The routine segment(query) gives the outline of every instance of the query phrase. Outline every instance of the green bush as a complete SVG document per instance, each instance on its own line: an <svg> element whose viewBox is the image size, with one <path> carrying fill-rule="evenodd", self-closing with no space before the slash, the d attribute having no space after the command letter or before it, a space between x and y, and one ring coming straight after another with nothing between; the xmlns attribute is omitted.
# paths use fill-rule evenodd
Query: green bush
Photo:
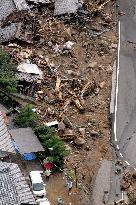
<svg viewBox="0 0 136 205"><path fill-rule="evenodd" d="M16 116L15 121L18 126L23 128L26 127L30 127L34 128L37 124L37 122L38 118L36 113L34 113L32 109L33 109L33 106L31 105L26 105L25 107L21 109L20 113Z"/></svg>
<svg viewBox="0 0 136 205"><path fill-rule="evenodd" d="M10 56L4 51L0 48L0 83L1 89L5 90L3 91L12 92L16 92L17 81L15 77L15 65L10 62L11 60Z"/></svg>
<svg viewBox="0 0 136 205"><path fill-rule="evenodd" d="M40 126L37 125L34 130L35 134L39 137L42 135L49 135L49 138L56 133L50 128L44 125L38 125Z"/></svg>
<svg viewBox="0 0 136 205"><path fill-rule="evenodd" d="M35 129L35 133L39 138L45 150L44 157L47 158L47 156L49 161L54 163L57 167L62 168L64 163L64 158L68 155L68 151L66 151L64 143L56 134L53 130L45 126L40 126Z"/></svg>

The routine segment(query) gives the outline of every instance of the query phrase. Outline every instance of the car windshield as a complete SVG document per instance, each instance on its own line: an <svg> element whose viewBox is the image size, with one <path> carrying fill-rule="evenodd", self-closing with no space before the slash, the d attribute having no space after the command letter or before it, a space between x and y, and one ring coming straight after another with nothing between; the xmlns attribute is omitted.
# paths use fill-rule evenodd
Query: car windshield
<svg viewBox="0 0 136 205"><path fill-rule="evenodd" d="M44 189L44 187L43 183L37 183L33 184L33 190L36 191L40 191Z"/></svg>

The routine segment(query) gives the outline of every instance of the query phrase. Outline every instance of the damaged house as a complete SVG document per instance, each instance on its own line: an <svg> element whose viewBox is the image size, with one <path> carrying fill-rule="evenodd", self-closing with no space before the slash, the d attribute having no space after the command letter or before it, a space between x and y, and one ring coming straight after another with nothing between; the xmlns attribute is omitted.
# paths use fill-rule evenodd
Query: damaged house
<svg viewBox="0 0 136 205"><path fill-rule="evenodd" d="M28 59L26 62L22 62L22 63L18 65L16 75L17 81L18 79L18 84L19 92L22 94L29 96L34 96L35 92L38 88L38 86L41 82L43 78L43 73L39 67L35 64L30 63Z"/></svg>
<svg viewBox="0 0 136 205"><path fill-rule="evenodd" d="M8 21L8 17L14 15L15 13L23 11L22 12L25 12L26 10L29 10L29 8L25 0L2 0L0 1L0 43L12 40L14 39L25 40L30 34L29 34L28 29L25 28L25 29L22 30L22 23L15 23L15 22L12 22L12 21L10 22L10 20ZM24 36L21 35L22 32L25 32L23 33L24 34ZM6 18L7 24L4 22ZM27 31L24 30L26 29ZM28 40L29 43L29 40Z"/></svg>
<svg viewBox="0 0 136 205"><path fill-rule="evenodd" d="M46 5L51 3L51 2L53 3L55 8L54 11L54 15L57 16L67 14L71 14L75 13L81 8L83 4L83 0L57 0L53 1L53 2L49 0L26 0L28 1L22 0L1 0L0 3L0 31L0 42L4 42L16 39L29 43L32 43L33 41L35 29L33 23L36 21L32 18L35 16L31 15L30 8L28 4L34 4L39 5L37 4L43 5L41 4Z"/></svg>

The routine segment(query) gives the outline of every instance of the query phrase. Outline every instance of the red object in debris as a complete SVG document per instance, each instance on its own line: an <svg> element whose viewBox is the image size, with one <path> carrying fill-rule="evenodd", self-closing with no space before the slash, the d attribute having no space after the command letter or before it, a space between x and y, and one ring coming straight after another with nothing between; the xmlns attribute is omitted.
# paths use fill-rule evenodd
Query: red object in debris
<svg viewBox="0 0 136 205"><path fill-rule="evenodd" d="M44 168L48 169L52 169L54 166L55 165L51 162L48 162L43 164Z"/></svg>

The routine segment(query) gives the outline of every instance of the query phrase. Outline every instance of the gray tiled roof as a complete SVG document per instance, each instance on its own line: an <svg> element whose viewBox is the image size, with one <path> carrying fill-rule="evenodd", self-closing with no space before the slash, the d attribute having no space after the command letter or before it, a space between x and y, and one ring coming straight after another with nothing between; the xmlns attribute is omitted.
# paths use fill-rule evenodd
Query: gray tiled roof
<svg viewBox="0 0 136 205"><path fill-rule="evenodd" d="M5 18L14 11L17 10L24 10L29 8L27 5L25 0L0 0L0 19L1 21L4 17Z"/></svg>
<svg viewBox="0 0 136 205"><path fill-rule="evenodd" d="M55 0L55 9L54 14L56 15L60 15L70 13L68 14L72 13L75 13L78 9L83 3L83 0Z"/></svg>
<svg viewBox="0 0 136 205"><path fill-rule="evenodd" d="M35 200L31 192L29 187L24 178L17 164L12 163L0 162L0 205L21 205L21 203L35 204Z"/></svg>
<svg viewBox="0 0 136 205"><path fill-rule="evenodd" d="M6 126L1 112L0 113L0 150L8 152L15 153L15 149L11 139L11 137L8 131Z"/></svg>
<svg viewBox="0 0 136 205"><path fill-rule="evenodd" d="M1 29L0 30L0 42L9 41L7 40L12 40L16 37L15 36L17 29L17 27L15 23L14 23L10 24L10 25L5 27Z"/></svg>
<svg viewBox="0 0 136 205"><path fill-rule="evenodd" d="M4 18L5 18L10 14L16 9L16 7L14 3L14 1L10 0L0 0L0 21Z"/></svg>

